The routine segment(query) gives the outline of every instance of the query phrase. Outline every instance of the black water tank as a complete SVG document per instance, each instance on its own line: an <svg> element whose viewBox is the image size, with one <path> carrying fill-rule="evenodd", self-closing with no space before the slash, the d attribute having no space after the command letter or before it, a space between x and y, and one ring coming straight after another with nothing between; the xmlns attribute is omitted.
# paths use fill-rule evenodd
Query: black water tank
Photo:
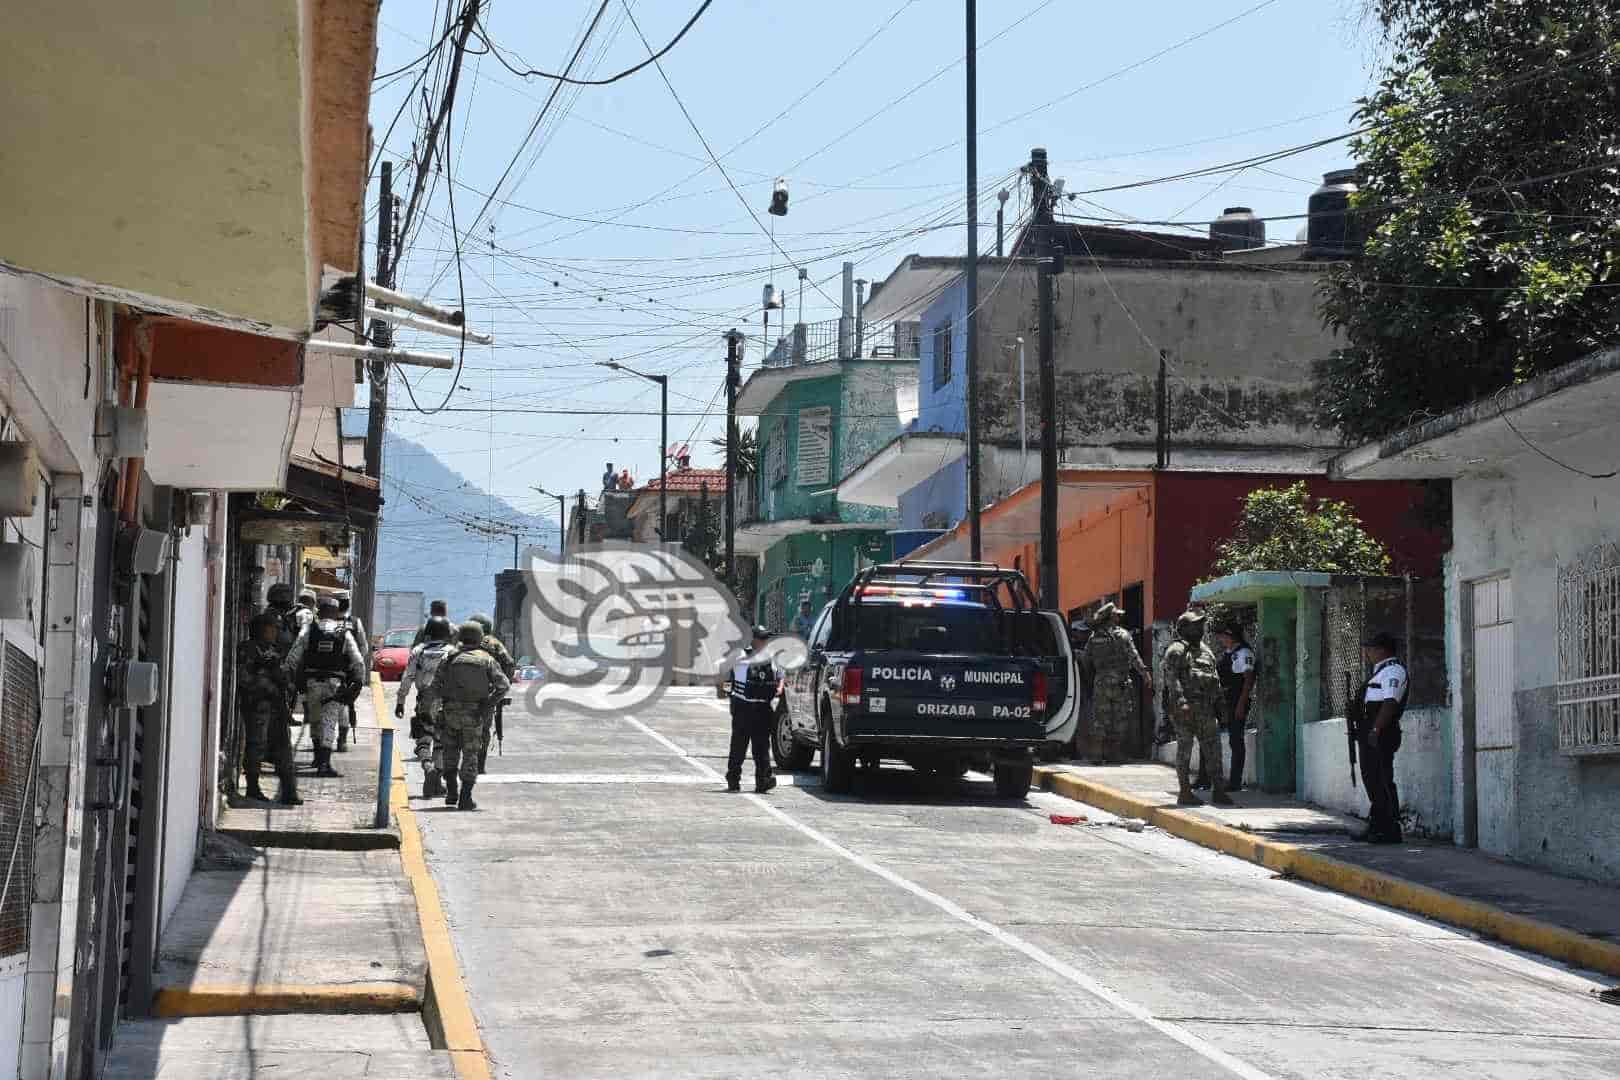
<svg viewBox="0 0 1620 1080"><path fill-rule="evenodd" d="M1350 198L1358 190L1356 169L1344 169L1325 173L1323 184L1308 199L1307 259L1341 259L1355 257L1361 253L1364 237L1358 225L1359 215L1350 212Z"/></svg>
<svg viewBox="0 0 1620 1080"><path fill-rule="evenodd" d="M1264 247L1266 236L1265 222L1255 216L1250 207L1229 207L1224 209L1220 217L1210 225L1210 237L1220 245L1223 250L1244 250Z"/></svg>

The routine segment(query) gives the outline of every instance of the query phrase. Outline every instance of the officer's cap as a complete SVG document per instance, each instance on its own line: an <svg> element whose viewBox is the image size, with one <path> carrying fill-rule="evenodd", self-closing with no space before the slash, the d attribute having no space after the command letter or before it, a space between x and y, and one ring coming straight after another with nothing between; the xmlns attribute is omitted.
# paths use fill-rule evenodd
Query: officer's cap
<svg viewBox="0 0 1620 1080"><path fill-rule="evenodd" d="M1112 602L1106 602L1099 606L1094 614L1093 619L1098 622L1103 622L1120 614L1120 609Z"/></svg>
<svg viewBox="0 0 1620 1080"><path fill-rule="evenodd" d="M1086 632L1091 630L1091 624L1082 618L1078 618L1071 621L1070 626L1070 631L1081 632Z"/></svg>
<svg viewBox="0 0 1620 1080"><path fill-rule="evenodd" d="M314 591L309 589L304 589L298 593L298 599L301 603L312 604L316 603L316 595Z"/></svg>
<svg viewBox="0 0 1620 1080"><path fill-rule="evenodd" d="M319 614L332 613L336 613L339 609L339 603L335 596L324 596L319 599L317 610Z"/></svg>
<svg viewBox="0 0 1620 1080"><path fill-rule="evenodd" d="M482 642L484 637L484 629L479 623L469 620L460 624L458 631L458 640L463 644L478 644Z"/></svg>
<svg viewBox="0 0 1620 1080"><path fill-rule="evenodd" d="M753 640L758 641L768 640L771 636L769 631L762 625L755 625L752 629L752 636Z"/></svg>
<svg viewBox="0 0 1620 1080"><path fill-rule="evenodd" d="M1388 632L1380 631L1365 637L1361 642L1361 646L1379 648L1395 654L1398 650L1398 644L1396 638Z"/></svg>

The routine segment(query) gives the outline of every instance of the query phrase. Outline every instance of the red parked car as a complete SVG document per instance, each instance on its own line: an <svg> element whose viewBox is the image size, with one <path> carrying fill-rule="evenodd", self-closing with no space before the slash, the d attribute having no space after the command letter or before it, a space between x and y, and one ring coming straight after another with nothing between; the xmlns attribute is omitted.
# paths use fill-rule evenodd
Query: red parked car
<svg viewBox="0 0 1620 1080"><path fill-rule="evenodd" d="M372 668L383 681L400 681L407 665L417 628L402 628L386 631L374 651Z"/></svg>

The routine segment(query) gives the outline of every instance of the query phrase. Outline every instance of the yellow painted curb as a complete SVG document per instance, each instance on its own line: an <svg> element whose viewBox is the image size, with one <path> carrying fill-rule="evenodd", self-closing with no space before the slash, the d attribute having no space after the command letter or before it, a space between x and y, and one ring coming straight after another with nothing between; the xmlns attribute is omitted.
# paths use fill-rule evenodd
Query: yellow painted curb
<svg viewBox="0 0 1620 1080"><path fill-rule="evenodd" d="M455 951L445 911L436 885L427 866L419 825L408 801L408 772L396 737L394 775L397 782L392 786L390 804L400 828L402 864L415 896L428 967L426 999L423 1004L423 1017L433 1048L450 1051L459 1080L491 1080L488 1059ZM385 698L380 678L373 674L372 683L374 706L379 717L385 714Z"/></svg>
<svg viewBox="0 0 1620 1080"><path fill-rule="evenodd" d="M400 983L382 982L339 985L205 985L186 988L161 988L154 993L152 1015L159 1018L285 1014L291 1013L344 1014L413 1012L421 1007L421 995L416 987Z"/></svg>
<svg viewBox="0 0 1620 1080"><path fill-rule="evenodd" d="M1165 807L1090 780L1049 769L1036 768L1036 784L1042 788L1122 816L1138 818L1179 837L1265 867L1337 891L1453 925L1556 960L1612 975L1620 975L1620 944L1608 942L1477 901L1459 897L1399 877L1348 863L1312 850L1233 829L1200 816Z"/></svg>

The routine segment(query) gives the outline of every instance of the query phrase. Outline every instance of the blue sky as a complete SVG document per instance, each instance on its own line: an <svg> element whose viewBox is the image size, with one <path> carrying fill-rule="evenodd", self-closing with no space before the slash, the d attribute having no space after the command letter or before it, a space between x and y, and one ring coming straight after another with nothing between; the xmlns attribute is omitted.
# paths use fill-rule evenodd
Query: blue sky
<svg viewBox="0 0 1620 1080"><path fill-rule="evenodd" d="M401 271L401 286L455 304L463 292L470 325L496 333L497 347L470 346L453 411L421 416L396 389L391 428L430 449L456 471L523 510L552 514L556 504L529 489L595 489L606 460L628 465L644 480L658 471L657 387L593 365L611 357L671 379L671 441L693 440L700 464L715 461L706 439L723 433L723 330L732 325L757 333L760 289L767 279L788 290L790 313L797 309L797 280L708 158L655 67L610 86L565 89L463 245L461 288L457 285L446 183L436 184ZM857 276L881 280L906 253L959 254L965 251L963 8L960 0L826 0L800 4L718 0L661 64L680 99L761 221L776 221L776 241L836 298L841 249L856 248ZM1147 0L1088 4L1068 0L980 0L979 159L984 223L993 223L994 193L1040 145L1071 192L1162 176L1307 142L1348 130L1353 100L1367 90L1375 48L1358 20L1359 0ZM464 234L516 153L553 85L542 78L521 79L488 55L467 57L453 123L456 222ZM1107 210L1143 219L1206 220L1228 205L1249 205L1262 214L1298 214L1323 171L1349 164L1340 143L1244 173L1094 195ZM598 4L593 0L489 0L485 23L512 64L561 71ZM386 0L381 11L379 73L408 64L437 36L445 13L429 0ZM616 73L648 56L620 0L611 1L575 72ZM662 47L696 8L698 0L640 0L630 8L648 42ZM411 79L408 74L375 92L372 124L380 141ZM448 374L413 372L418 402L431 409L450 391ZM408 157L419 108L401 118L384 149L395 161ZM785 220L765 216L773 176L787 176L793 203ZM490 413L497 407L601 410L593 416ZM806 321L835 316L827 298L807 290ZM445 350L445 339L403 336L419 347ZM1297 222L1273 224L1271 237L1292 237ZM1070 202L1068 213L1106 212Z"/></svg>

